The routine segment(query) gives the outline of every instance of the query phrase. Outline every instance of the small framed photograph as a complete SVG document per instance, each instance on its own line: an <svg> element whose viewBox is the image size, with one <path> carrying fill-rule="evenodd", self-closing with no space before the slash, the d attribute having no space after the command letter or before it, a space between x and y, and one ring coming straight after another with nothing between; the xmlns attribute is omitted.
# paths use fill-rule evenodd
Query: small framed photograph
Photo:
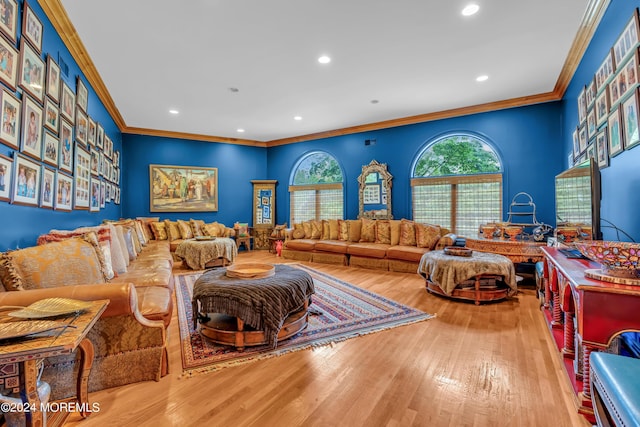
<svg viewBox="0 0 640 427"><path fill-rule="evenodd" d="M619 75L617 75L610 81L609 85L610 102L612 108L620 99L619 86L618 79Z"/></svg>
<svg viewBox="0 0 640 427"><path fill-rule="evenodd" d="M60 122L60 139L59 162L59 169L71 173L73 172L73 132L72 125L63 119Z"/></svg>
<svg viewBox="0 0 640 427"><path fill-rule="evenodd" d="M104 146L104 131L103 126L99 123L97 123L96 130L96 147L102 150L103 150Z"/></svg>
<svg viewBox="0 0 640 427"><path fill-rule="evenodd" d="M12 176L13 160L10 158L1 154L0 155L0 201L10 201L11 182Z"/></svg>
<svg viewBox="0 0 640 427"><path fill-rule="evenodd" d="M41 188L40 203L40 207L45 208L53 209L54 190L55 178L55 170L42 166L42 179Z"/></svg>
<svg viewBox="0 0 640 427"><path fill-rule="evenodd" d="M586 96L586 91L584 87L580 92L577 99L578 107L578 119L579 123L581 123L585 122L587 117Z"/></svg>
<svg viewBox="0 0 640 427"><path fill-rule="evenodd" d="M88 119L88 125L87 142L92 148L95 147L96 141L96 123L90 116Z"/></svg>
<svg viewBox="0 0 640 427"><path fill-rule="evenodd" d="M581 125L578 132L579 142L579 153L581 154L585 152L586 151L588 139L587 138L587 132L586 125Z"/></svg>
<svg viewBox="0 0 640 427"><path fill-rule="evenodd" d="M15 154L14 173L12 195L11 202L15 204L38 206L38 200L40 191L41 175L41 165L19 154Z"/></svg>
<svg viewBox="0 0 640 427"><path fill-rule="evenodd" d="M76 143L75 148L74 177L75 182L74 199L74 209L84 210L89 209L90 203L90 167L91 157L88 151L80 145Z"/></svg>
<svg viewBox="0 0 640 427"><path fill-rule="evenodd" d="M56 175L56 179L55 192L56 192L54 209L58 210L65 211L72 211L72 197L73 179L72 177L58 171Z"/></svg>
<svg viewBox="0 0 640 427"><path fill-rule="evenodd" d="M79 75L77 78L76 97L76 104L86 115L88 106L88 91L86 86Z"/></svg>
<svg viewBox="0 0 640 427"><path fill-rule="evenodd" d="M91 153L91 174L95 176L99 176L100 175L99 166L99 154L96 150L92 150Z"/></svg>
<svg viewBox="0 0 640 427"><path fill-rule="evenodd" d="M90 182L91 195L90 196L90 204L89 208L90 212L97 212L100 210L101 194L101 187L99 179L95 178L96 177L91 177Z"/></svg>
<svg viewBox="0 0 640 427"><path fill-rule="evenodd" d="M609 166L608 144L607 133L607 129L602 129L596 136L596 143L597 159L598 165L600 169L605 168Z"/></svg>
<svg viewBox="0 0 640 427"><path fill-rule="evenodd" d="M638 65L640 62L638 58L638 51L636 50L635 52L629 59L624 66L624 68L621 72L626 76L626 80L627 90L631 90L635 88L638 83L638 78L637 74L638 70ZM622 91L621 94L622 97Z"/></svg>
<svg viewBox="0 0 640 427"><path fill-rule="evenodd" d="M88 121L87 115L80 109L76 109L75 134L75 140L81 143L86 147L87 145Z"/></svg>
<svg viewBox="0 0 640 427"><path fill-rule="evenodd" d="M595 138L588 146L586 151L586 155L587 159L596 159L596 147Z"/></svg>
<svg viewBox="0 0 640 427"><path fill-rule="evenodd" d="M17 26L19 11L19 7L16 0L2 0L0 3L0 30L11 42L15 44L17 40Z"/></svg>
<svg viewBox="0 0 640 427"><path fill-rule="evenodd" d="M100 181L100 208L105 208L106 198L106 186L104 181Z"/></svg>
<svg viewBox="0 0 640 427"><path fill-rule="evenodd" d="M30 44L25 42L25 38L21 38L20 46L21 57L20 62L20 70L19 85L27 92L35 98L41 103L43 102L44 94L45 68L45 64L38 53L32 48Z"/></svg>
<svg viewBox="0 0 640 427"><path fill-rule="evenodd" d="M596 97L596 89L595 78L590 81L590 82L586 87L585 94L585 98L587 109L591 108L593 105L595 101Z"/></svg>
<svg viewBox="0 0 640 427"><path fill-rule="evenodd" d="M593 108L588 111L587 116L587 139L590 140L595 137L597 128L596 125L595 112L595 108L594 110Z"/></svg>
<svg viewBox="0 0 640 427"><path fill-rule="evenodd" d="M47 56L46 91L46 95L58 105L60 101L60 70L59 66L49 53Z"/></svg>
<svg viewBox="0 0 640 427"><path fill-rule="evenodd" d="M14 149L19 149L19 141L18 137L19 133L21 113L21 101L15 97L12 93L3 88L0 92L0 104L2 117L0 131L0 140Z"/></svg>
<svg viewBox="0 0 640 427"><path fill-rule="evenodd" d="M75 116L75 96L73 92L69 86L63 81L61 85L61 101L60 114L72 123L73 123Z"/></svg>
<svg viewBox="0 0 640 427"><path fill-rule="evenodd" d="M43 112L42 108L38 103L28 96L23 96L22 113L23 120L22 122L21 145L20 150L24 153L33 157L39 160L41 159L42 145L42 134Z"/></svg>
<svg viewBox="0 0 640 427"><path fill-rule="evenodd" d="M22 32L25 39L29 41L36 51L40 54L42 50L43 28L43 24L31 8L27 2L24 3L23 15Z"/></svg>
<svg viewBox="0 0 640 427"><path fill-rule="evenodd" d="M2 37L0 37L0 80L13 90L16 89L19 59L19 51Z"/></svg>
<svg viewBox="0 0 640 427"><path fill-rule="evenodd" d="M43 151L43 161L46 163L55 167L58 167L59 161L60 140L54 135L48 132L44 132L44 136L43 143L44 146Z"/></svg>
<svg viewBox="0 0 640 427"><path fill-rule="evenodd" d="M624 150L622 132L620 113L620 108L616 108L609 116L608 121L608 132L609 152L609 156L612 158Z"/></svg>
<svg viewBox="0 0 640 427"><path fill-rule="evenodd" d="M44 104L44 126L49 130L57 135L59 131L59 111L58 107L51 99L47 97Z"/></svg>
<svg viewBox="0 0 640 427"><path fill-rule="evenodd" d="M120 152L117 150L115 150L113 154L113 162L115 167L120 167Z"/></svg>
<svg viewBox="0 0 640 427"><path fill-rule="evenodd" d="M105 135L104 140L104 152L106 157L111 160L113 155L113 145L112 141L108 135Z"/></svg>
<svg viewBox="0 0 640 427"><path fill-rule="evenodd" d="M116 187L115 196L115 204L120 205L120 196L121 198L120 192L120 188L118 187Z"/></svg>
<svg viewBox="0 0 640 427"><path fill-rule="evenodd" d="M638 14L638 10L634 9L633 14L629 21L613 46L614 56L615 56L616 72L620 69L619 67L629 54L634 51L639 41L638 36L640 32Z"/></svg>
<svg viewBox="0 0 640 427"><path fill-rule="evenodd" d="M640 137L638 128L639 124L639 114L638 109L639 105L638 100L638 94L637 89L630 97L621 104L622 110L622 117L624 130L623 131L624 141L623 145L626 150L640 143Z"/></svg>
<svg viewBox="0 0 640 427"><path fill-rule="evenodd" d="M573 144L573 153L572 151L573 156L572 159L577 159L580 153L579 138L579 128L576 128L573 132L572 136Z"/></svg>
<svg viewBox="0 0 640 427"><path fill-rule="evenodd" d="M613 65L613 53L611 48L605 58L598 69L596 76L596 89L598 93L600 90L608 84L610 79L613 75L614 70Z"/></svg>
<svg viewBox="0 0 640 427"><path fill-rule="evenodd" d="M606 88L597 96L595 104L596 126L599 127L603 124L607 122L608 115L610 106L609 99L609 94L608 87L604 87Z"/></svg>

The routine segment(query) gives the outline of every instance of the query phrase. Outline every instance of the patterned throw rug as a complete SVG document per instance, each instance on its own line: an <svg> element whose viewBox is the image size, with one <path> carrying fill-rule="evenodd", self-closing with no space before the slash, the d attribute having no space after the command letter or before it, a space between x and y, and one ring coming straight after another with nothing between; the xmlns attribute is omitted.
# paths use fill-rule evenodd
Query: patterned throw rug
<svg viewBox="0 0 640 427"><path fill-rule="evenodd" d="M201 336L193 326L191 301L193 285L202 272L175 275L177 301L184 376L213 371L226 367L266 358L277 356L290 352L330 344L363 335L429 319L434 316L386 298L305 266L294 265L310 273L314 281L315 290L309 310L309 320L306 328L291 338L281 341L275 349L265 345L248 347L242 352L238 352L233 347L216 344Z"/></svg>

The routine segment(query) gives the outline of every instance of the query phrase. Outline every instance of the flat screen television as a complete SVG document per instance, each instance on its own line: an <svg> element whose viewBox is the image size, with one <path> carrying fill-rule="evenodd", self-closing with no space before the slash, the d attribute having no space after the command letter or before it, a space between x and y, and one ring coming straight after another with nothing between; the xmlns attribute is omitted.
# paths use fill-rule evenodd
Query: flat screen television
<svg viewBox="0 0 640 427"><path fill-rule="evenodd" d="M556 176L555 181L556 225L557 229L579 227L583 234L587 234L591 239L598 240L602 239L600 223L600 202L601 198L600 173L597 164L592 158L567 170Z"/></svg>

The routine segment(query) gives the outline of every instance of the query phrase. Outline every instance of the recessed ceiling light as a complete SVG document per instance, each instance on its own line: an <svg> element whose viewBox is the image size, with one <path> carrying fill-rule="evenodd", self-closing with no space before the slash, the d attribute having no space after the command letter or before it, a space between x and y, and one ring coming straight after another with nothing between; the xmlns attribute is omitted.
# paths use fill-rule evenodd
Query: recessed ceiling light
<svg viewBox="0 0 640 427"><path fill-rule="evenodd" d="M238 128L237 131L239 133L244 133L245 131L244 129L240 128Z"/></svg>
<svg viewBox="0 0 640 427"><path fill-rule="evenodd" d="M169 113L175 115L179 114L179 111L175 109L171 109L170 108Z"/></svg>
<svg viewBox="0 0 640 427"><path fill-rule="evenodd" d="M229 91L235 93L239 92L239 89L235 87L231 87L230 86Z"/></svg>
<svg viewBox="0 0 640 427"><path fill-rule="evenodd" d="M476 4L470 4L463 8L463 9L461 13L465 16L469 16L473 15L479 11L479 6Z"/></svg>
<svg viewBox="0 0 640 427"><path fill-rule="evenodd" d="M322 64L326 64L330 62L331 62L331 58L325 55L318 57L318 62Z"/></svg>
<svg viewBox="0 0 640 427"><path fill-rule="evenodd" d="M478 76L476 79L477 82L483 82L487 80L488 80L489 77L486 75L480 75L482 76Z"/></svg>
<svg viewBox="0 0 640 427"><path fill-rule="evenodd" d="M380 102L378 101L380 100L374 99L370 101L372 104L376 104Z"/></svg>
<svg viewBox="0 0 640 427"><path fill-rule="evenodd" d="M303 120L302 119L302 117L300 116L294 116L294 120L299 121Z"/></svg>

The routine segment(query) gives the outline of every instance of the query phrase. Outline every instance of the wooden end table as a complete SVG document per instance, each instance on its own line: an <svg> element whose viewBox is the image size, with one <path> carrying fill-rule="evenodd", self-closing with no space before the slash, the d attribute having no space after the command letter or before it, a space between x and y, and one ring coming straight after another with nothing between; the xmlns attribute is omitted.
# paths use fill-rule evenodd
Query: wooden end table
<svg viewBox="0 0 640 427"><path fill-rule="evenodd" d="M77 381L77 401L82 409L81 416L85 418L90 415L88 399L88 380L94 357L94 348L92 342L85 337L107 307L109 300L98 300L92 302L90 307L78 315L68 316L67 326L61 331L53 331L52 335L15 342L0 346L0 367L12 364L18 364L20 394L24 405L34 410L26 412L26 426L44 426L44 418L37 386L38 376L38 361L50 357L73 353L77 348L80 355L80 366ZM64 422L65 417L60 421Z"/></svg>

